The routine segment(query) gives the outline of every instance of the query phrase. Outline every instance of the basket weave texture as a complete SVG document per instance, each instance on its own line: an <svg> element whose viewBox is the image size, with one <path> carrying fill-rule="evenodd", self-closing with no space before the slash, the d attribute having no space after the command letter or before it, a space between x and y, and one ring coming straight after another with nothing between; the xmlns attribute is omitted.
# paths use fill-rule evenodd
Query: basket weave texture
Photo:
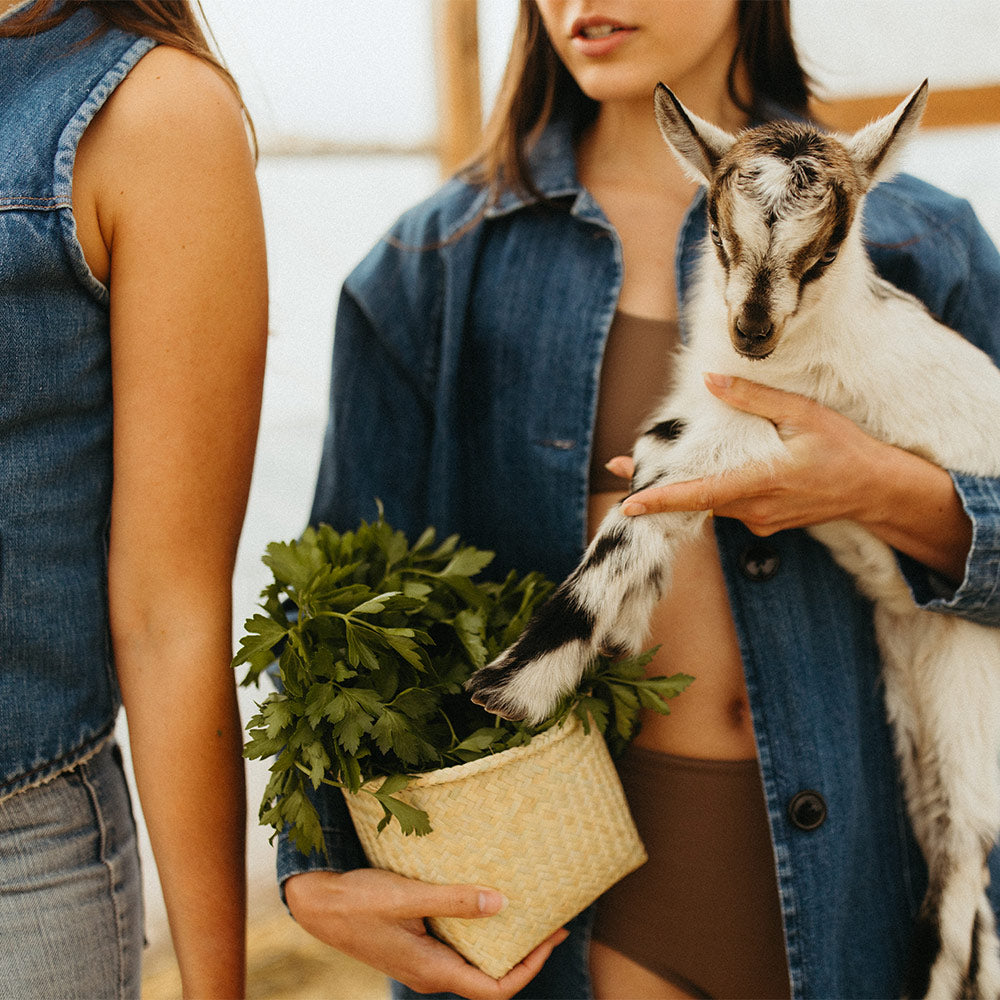
<svg viewBox="0 0 1000 1000"><path fill-rule="evenodd" d="M344 794L368 861L377 867L436 884L470 883L494 887L506 895L509 905L500 914L487 918L428 918L433 932L488 975L500 979L529 952L647 858L602 735L592 725L588 735L579 720L572 718L561 727L553 727L523 746L462 765L438 770L416 778L397 796L429 814L433 831L424 837L404 836L394 821L379 834L375 833L384 810L370 794Z"/></svg>

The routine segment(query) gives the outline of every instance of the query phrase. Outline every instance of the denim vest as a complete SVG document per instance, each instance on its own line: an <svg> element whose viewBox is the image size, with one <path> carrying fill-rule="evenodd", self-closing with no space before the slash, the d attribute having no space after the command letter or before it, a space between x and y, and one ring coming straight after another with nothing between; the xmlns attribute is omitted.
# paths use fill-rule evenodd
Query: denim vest
<svg viewBox="0 0 1000 1000"><path fill-rule="evenodd" d="M510 192L489 208L483 190L455 180L405 215L347 279L337 314L330 415L312 517L345 530L375 515L374 496L383 501L388 521L414 538L428 523L498 554L490 572L539 569L558 579L575 567L585 543L590 451L603 349L621 289L623 265L618 235L576 176L570 131L558 122L541 138L532 159L535 182L554 207ZM880 685L870 606L817 542L800 530L758 539L737 521L718 518L716 533L747 682L771 827L794 997L897 997L913 916L926 886L926 873L908 825ZM1000 355L1000 257L966 203L903 175L869 194L864 217L868 246L877 269L997 360ZM902 566L919 603L938 611L1000 626L1000 481L951 473L974 526L973 546L961 587L948 589L915 563ZM346 869L366 864L338 791L316 793L330 859L300 855L286 837L279 840L278 879L316 868ZM582 946L559 947L524 997L582 996L586 993ZM691 205L677 245L677 287L684 303L705 229L704 194ZM993 863L994 899L1000 873Z"/></svg>
<svg viewBox="0 0 1000 1000"><path fill-rule="evenodd" d="M112 413L108 290L89 272L77 237L71 202L73 160L83 131L117 85L155 42L112 29L82 45L101 22L84 8L56 28L29 38L0 38L0 354L0 797L46 780L91 755L112 731L120 702L109 643L107 584L107 546L112 477Z"/></svg>

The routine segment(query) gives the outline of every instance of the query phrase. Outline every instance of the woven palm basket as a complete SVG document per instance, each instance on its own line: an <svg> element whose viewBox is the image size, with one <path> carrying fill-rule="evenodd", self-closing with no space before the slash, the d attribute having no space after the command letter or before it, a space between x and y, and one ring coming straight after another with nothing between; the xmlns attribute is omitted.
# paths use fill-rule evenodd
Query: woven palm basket
<svg viewBox="0 0 1000 1000"><path fill-rule="evenodd" d="M573 719L534 738L529 744L462 765L438 770L416 778L397 796L429 814L433 831L424 837L404 836L394 821L379 834L375 833L384 810L370 794L344 794L367 859L376 867L437 884L479 884L498 889L510 902L502 913L485 919L429 918L431 931L490 976L500 979L529 952L647 858L604 741L594 726L588 735L578 720Z"/></svg>

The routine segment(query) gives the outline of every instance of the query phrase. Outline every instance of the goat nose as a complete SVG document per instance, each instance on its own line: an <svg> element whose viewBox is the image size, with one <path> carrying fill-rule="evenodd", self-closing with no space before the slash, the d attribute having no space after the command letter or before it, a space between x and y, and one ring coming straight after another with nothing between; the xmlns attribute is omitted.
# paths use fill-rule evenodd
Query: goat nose
<svg viewBox="0 0 1000 1000"><path fill-rule="evenodd" d="M736 322L736 328L740 338L749 343L759 343L768 339L773 330L773 325L766 314L762 315L756 312L747 311L738 316Z"/></svg>

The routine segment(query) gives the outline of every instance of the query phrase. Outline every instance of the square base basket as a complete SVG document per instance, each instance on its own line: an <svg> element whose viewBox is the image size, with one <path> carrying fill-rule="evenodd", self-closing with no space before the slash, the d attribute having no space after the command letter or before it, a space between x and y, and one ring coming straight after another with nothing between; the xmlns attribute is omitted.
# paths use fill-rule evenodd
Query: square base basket
<svg viewBox="0 0 1000 1000"><path fill-rule="evenodd" d="M499 979L541 942L647 858L628 809L622 787L602 736L591 725L589 735L574 716L560 727L554 726L523 746L458 766L438 770L417 777L396 796L429 814L433 832L421 837L403 835L394 821L379 834L375 831L384 814L373 795L344 793L364 851L373 866L436 884L478 884L492 887L505 894L510 904L498 915L483 919L429 918L433 932L488 975Z"/></svg>

